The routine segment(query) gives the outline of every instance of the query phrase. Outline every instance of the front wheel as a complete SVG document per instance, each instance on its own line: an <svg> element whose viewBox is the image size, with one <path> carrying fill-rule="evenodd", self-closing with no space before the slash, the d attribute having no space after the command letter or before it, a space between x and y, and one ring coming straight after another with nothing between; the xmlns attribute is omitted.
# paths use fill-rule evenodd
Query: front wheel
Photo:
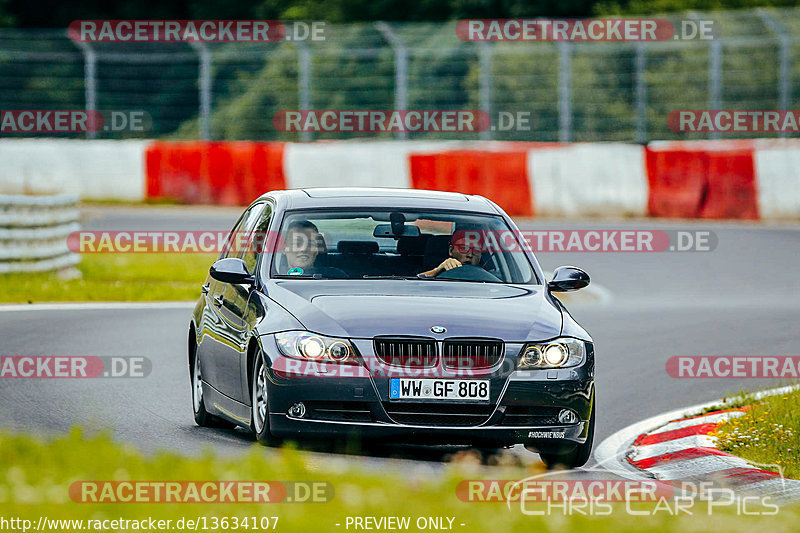
<svg viewBox="0 0 800 533"><path fill-rule="evenodd" d="M541 459L549 469L559 465L571 469L580 467L586 464L591 456L592 449L595 430L596 409L593 403L589 424L588 434L585 443L578 445L570 451L561 453L540 453Z"/></svg>
<svg viewBox="0 0 800 533"><path fill-rule="evenodd" d="M276 439L271 435L269 427L269 412L267 386L268 378L262 352L259 348L256 353L253 366L251 400L251 428L258 442L264 445L270 445L276 443Z"/></svg>

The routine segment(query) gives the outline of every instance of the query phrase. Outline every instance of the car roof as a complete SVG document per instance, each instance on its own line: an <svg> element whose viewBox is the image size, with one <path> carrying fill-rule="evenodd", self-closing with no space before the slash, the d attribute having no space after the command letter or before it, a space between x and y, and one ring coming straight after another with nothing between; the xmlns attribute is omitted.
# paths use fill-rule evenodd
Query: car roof
<svg viewBox="0 0 800 533"><path fill-rule="evenodd" d="M285 209L322 208L355 207L382 207L459 210L489 214L497 214L502 213L496 205L482 196L450 192L415 189L368 187L331 187L329 188L308 188L271 191L265 194L260 198L273 197Z"/></svg>

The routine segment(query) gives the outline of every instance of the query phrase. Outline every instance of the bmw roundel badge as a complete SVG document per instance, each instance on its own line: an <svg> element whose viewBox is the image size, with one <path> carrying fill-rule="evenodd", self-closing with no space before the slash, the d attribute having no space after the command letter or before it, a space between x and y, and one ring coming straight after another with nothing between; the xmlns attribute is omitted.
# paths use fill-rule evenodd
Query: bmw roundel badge
<svg viewBox="0 0 800 533"><path fill-rule="evenodd" d="M432 326L430 329L431 332L437 334L442 334L446 332L447 331L445 327L441 326Z"/></svg>

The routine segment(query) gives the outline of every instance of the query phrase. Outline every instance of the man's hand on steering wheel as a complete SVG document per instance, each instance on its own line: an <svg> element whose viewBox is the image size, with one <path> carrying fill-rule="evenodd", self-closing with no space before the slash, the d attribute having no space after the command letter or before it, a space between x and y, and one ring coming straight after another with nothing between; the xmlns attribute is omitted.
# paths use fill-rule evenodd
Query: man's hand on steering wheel
<svg viewBox="0 0 800 533"><path fill-rule="evenodd" d="M461 262L454 258L447 258L433 271L436 272L432 275L436 276L442 272L463 266Z"/></svg>

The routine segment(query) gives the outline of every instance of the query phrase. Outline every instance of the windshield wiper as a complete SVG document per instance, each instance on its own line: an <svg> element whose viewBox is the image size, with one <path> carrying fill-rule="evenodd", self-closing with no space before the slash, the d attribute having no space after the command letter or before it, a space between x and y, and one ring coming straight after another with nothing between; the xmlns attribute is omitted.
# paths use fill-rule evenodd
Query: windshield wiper
<svg viewBox="0 0 800 533"><path fill-rule="evenodd" d="M278 279L334 279L332 278L325 278L320 274L301 274L297 275L281 274L276 274L271 277Z"/></svg>
<svg viewBox="0 0 800 533"><path fill-rule="evenodd" d="M361 279L385 279L406 280L410 280L423 279L416 276L389 275L363 275Z"/></svg>

